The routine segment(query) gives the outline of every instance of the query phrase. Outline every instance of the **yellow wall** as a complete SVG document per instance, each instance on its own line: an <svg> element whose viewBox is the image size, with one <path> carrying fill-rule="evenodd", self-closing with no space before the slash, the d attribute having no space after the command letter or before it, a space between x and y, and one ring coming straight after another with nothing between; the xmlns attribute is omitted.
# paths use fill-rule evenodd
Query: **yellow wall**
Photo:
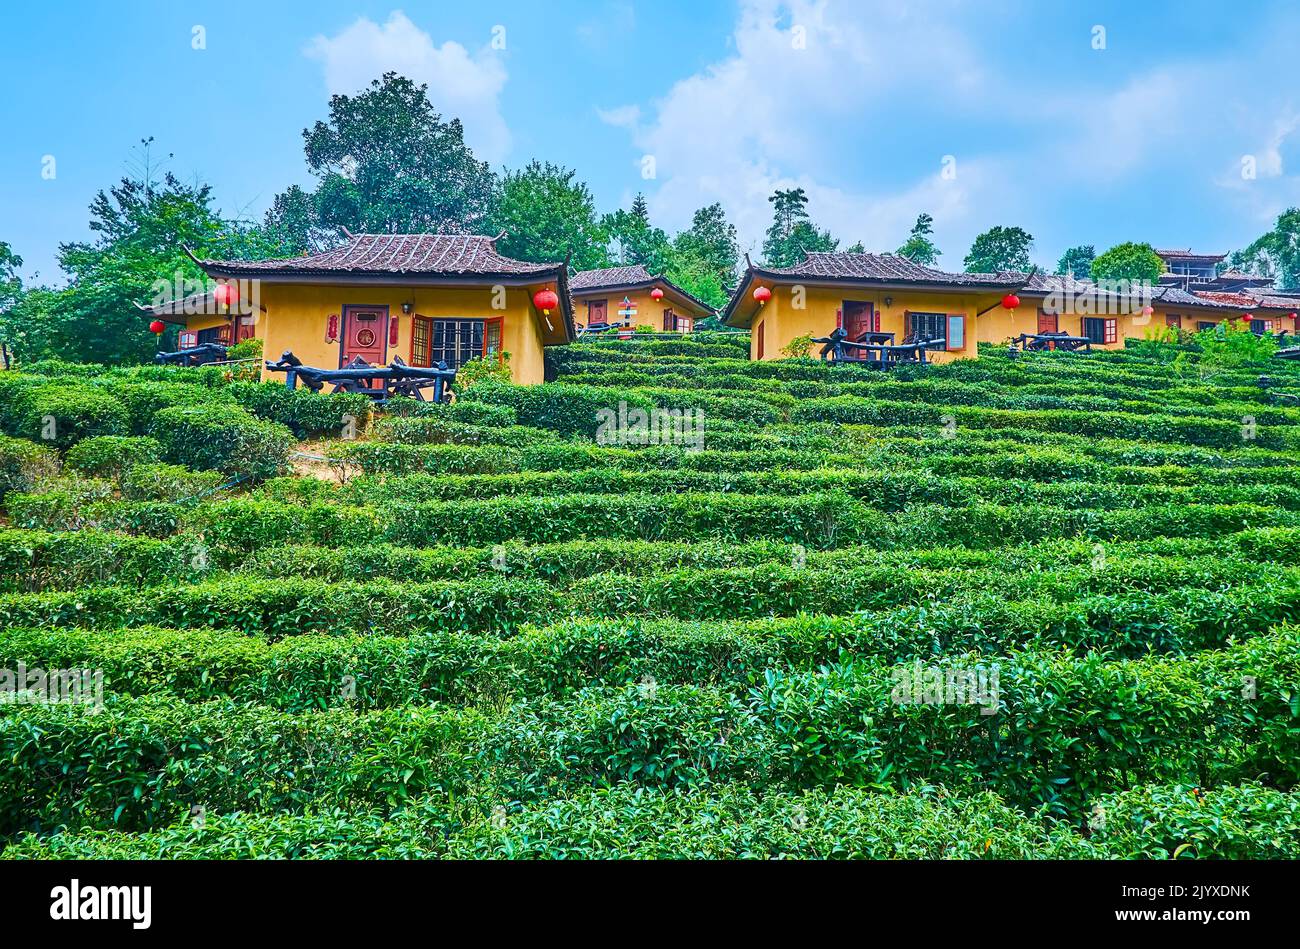
<svg viewBox="0 0 1300 949"><path fill-rule="evenodd" d="M761 320L765 325L764 360L784 358L781 350L798 336L826 337L837 327L836 311L847 301L871 302L879 316L880 331L894 333L899 344L907 334L905 315L908 311L966 315L966 344L963 350L927 352L927 360L943 362L958 358L977 358L978 329L985 317L975 318L976 312L997 299L989 294L977 294L866 288L848 286L830 288L803 285L803 298L801 307L792 286L772 286L772 298L754 312L751 327L756 328ZM751 333L751 359L757 359L758 333ZM821 346L815 344L811 354L817 355ZM886 306L885 297L891 297L891 302ZM751 301L749 309L756 307Z"/></svg>
<svg viewBox="0 0 1300 949"><path fill-rule="evenodd" d="M697 321L709 314L674 301L668 293L661 301L654 301L650 295L651 288L634 291L595 290L573 295L575 325L582 326L587 325L588 301L607 300L607 318L610 323L617 324L627 319L631 326L649 325L656 331L663 331L663 311L671 307L677 315L689 317ZM622 300L626 296L636 305L637 313L635 317L625 318L618 315Z"/></svg>
<svg viewBox="0 0 1300 949"><path fill-rule="evenodd" d="M397 346L387 348L386 362L396 355L411 363L411 330L413 315L433 318L502 319L502 349L509 354L513 379L522 384L540 383L544 375L543 348L540 322L542 315L532 307L532 287L505 287L504 308L494 309L492 287L402 287L371 285L359 286L265 283L260 286L261 303L265 310L257 320L256 335L264 340L264 356L273 360L289 349L307 366L338 368L342 342L326 340L328 318L332 313L339 316L339 337L343 335L342 318L344 306L388 306L391 319L398 321ZM210 317L192 317L188 329L212 325ZM414 300L414 315L402 314L401 304ZM558 328L564 316L556 309L549 317ZM264 378L281 379L282 375L264 373Z"/></svg>
<svg viewBox="0 0 1300 949"><path fill-rule="evenodd" d="M1023 333L1037 333L1044 297L1019 294L1021 304L1011 311L1001 306L1003 291L929 290L843 286L823 287L750 282L742 289L745 295L732 319L750 318L751 338L750 359L758 359L758 326L763 323L764 360L784 358L780 350L801 335L825 337L836 327L836 312L848 301L871 302L879 315L881 331L894 333L899 343L907 334L905 312L935 312L966 315L967 345L963 351L929 352L926 358L936 362L978 357L977 343L1002 344ZM1094 344L1094 348L1122 349L1126 339L1145 339L1165 330L1167 312L1181 313L1185 330L1195 331L1197 321L1221 321L1226 311L1153 306L1153 314L1097 313L1095 317L1116 319L1117 340L1108 344ZM1083 335L1083 319L1094 314L1062 313L1057 317L1057 329L1072 335ZM1293 322L1288 316L1255 309L1255 318L1275 320L1275 330L1294 331ZM760 308L752 299L753 289L762 284L772 290L772 298ZM803 287L803 307L796 306L795 286Z"/></svg>

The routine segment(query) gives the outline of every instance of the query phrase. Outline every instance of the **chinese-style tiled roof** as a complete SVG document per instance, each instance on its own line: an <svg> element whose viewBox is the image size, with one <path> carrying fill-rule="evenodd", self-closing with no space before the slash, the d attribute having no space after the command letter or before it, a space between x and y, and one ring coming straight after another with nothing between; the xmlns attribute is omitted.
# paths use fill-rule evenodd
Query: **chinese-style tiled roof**
<svg viewBox="0 0 1300 949"><path fill-rule="evenodd" d="M1180 249L1155 249L1156 255L1164 259L1189 259L1215 261L1220 261L1226 258L1228 254L1210 254L1196 253L1188 249L1184 250Z"/></svg>
<svg viewBox="0 0 1300 949"><path fill-rule="evenodd" d="M351 274L356 275L486 276L551 277L564 266L559 263L534 263L520 261L498 254L494 238L473 235L421 234L362 234L353 236L347 244L327 251L298 258L256 261L229 261L199 260L200 267L223 275L287 276Z"/></svg>
<svg viewBox="0 0 1300 949"><path fill-rule="evenodd" d="M598 269L577 272L570 278L569 285L572 291L626 286L651 282L654 279L642 264Z"/></svg>
<svg viewBox="0 0 1300 949"><path fill-rule="evenodd" d="M1230 268L1218 274L1215 279L1218 282L1237 282L1259 286L1269 285L1273 282L1271 278L1247 273L1238 269Z"/></svg>
<svg viewBox="0 0 1300 949"><path fill-rule="evenodd" d="M1226 306L1247 310L1256 309L1280 309L1295 310L1300 303L1300 299L1280 297L1260 293L1199 291L1195 291L1196 297Z"/></svg>
<svg viewBox="0 0 1300 949"><path fill-rule="evenodd" d="M1009 272L993 274L987 273L953 273L922 265L900 255L838 252L814 252L805 254L804 260L790 267L753 267L756 273L782 279L813 279L848 280L858 282L903 283L961 286L1015 285L1027 275Z"/></svg>
<svg viewBox="0 0 1300 949"><path fill-rule="evenodd" d="M1257 301L1256 306L1264 308L1279 309L1285 309L1289 311L1300 311L1300 293L1296 293L1255 288L1246 288L1242 292Z"/></svg>
<svg viewBox="0 0 1300 949"><path fill-rule="evenodd" d="M616 290L631 289L661 284L678 295L696 308L709 314L714 314L716 309L660 275L653 275L642 265L638 264L577 272L569 278L570 293L583 294L605 290Z"/></svg>
<svg viewBox="0 0 1300 949"><path fill-rule="evenodd" d="M1152 299L1167 306L1213 308L1224 306L1212 300L1206 299L1175 286L1160 286L1153 289Z"/></svg>

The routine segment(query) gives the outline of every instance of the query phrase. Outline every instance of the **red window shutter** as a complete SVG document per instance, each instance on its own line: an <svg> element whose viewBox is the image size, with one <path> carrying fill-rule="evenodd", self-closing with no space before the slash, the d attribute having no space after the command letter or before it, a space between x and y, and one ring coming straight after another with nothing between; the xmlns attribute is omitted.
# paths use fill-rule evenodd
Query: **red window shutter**
<svg viewBox="0 0 1300 949"><path fill-rule="evenodd" d="M757 340L756 344L757 350L757 359L763 360L765 352L765 324L761 321L757 328Z"/></svg>
<svg viewBox="0 0 1300 949"><path fill-rule="evenodd" d="M1104 329L1104 339L1106 343L1112 343L1117 341L1117 319L1113 318L1109 318L1105 320Z"/></svg>

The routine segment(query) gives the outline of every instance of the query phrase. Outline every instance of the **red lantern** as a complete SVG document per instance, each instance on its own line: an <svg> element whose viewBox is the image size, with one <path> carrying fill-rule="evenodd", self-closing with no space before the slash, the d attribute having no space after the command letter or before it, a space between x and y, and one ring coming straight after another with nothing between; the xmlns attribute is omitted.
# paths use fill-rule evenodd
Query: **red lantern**
<svg viewBox="0 0 1300 949"><path fill-rule="evenodd" d="M550 311L558 307L559 299L556 293L549 289L543 289L535 293L533 297L533 302L536 308L541 310L544 315L549 315Z"/></svg>
<svg viewBox="0 0 1300 949"><path fill-rule="evenodd" d="M159 335L165 330L165 323L160 320L154 320L149 324L149 328L152 333Z"/></svg>
<svg viewBox="0 0 1300 949"><path fill-rule="evenodd" d="M657 288L652 289L650 293L651 298L657 302L663 299L664 293L661 289L656 287Z"/></svg>
<svg viewBox="0 0 1300 949"><path fill-rule="evenodd" d="M770 289L763 286L758 286L753 292L752 296L761 306L771 299L772 294Z"/></svg>
<svg viewBox="0 0 1300 949"><path fill-rule="evenodd" d="M1291 312L1287 315L1293 320L1295 320L1297 316L1297 312Z"/></svg>
<svg viewBox="0 0 1300 949"><path fill-rule="evenodd" d="M231 306L238 301L238 290L235 285L226 283L220 283L213 289L213 294L214 302L220 307L227 307Z"/></svg>
<svg viewBox="0 0 1300 949"><path fill-rule="evenodd" d="M1240 318L1242 322L1250 322L1253 318L1253 314L1248 312L1243 314Z"/></svg>
<svg viewBox="0 0 1300 949"><path fill-rule="evenodd" d="M1145 306L1142 310L1142 315L1150 317L1154 312L1154 308L1150 306Z"/></svg>
<svg viewBox="0 0 1300 949"><path fill-rule="evenodd" d="M1016 309L1020 304L1020 298L1012 292L1002 298L1001 305L1004 309L1012 310Z"/></svg>

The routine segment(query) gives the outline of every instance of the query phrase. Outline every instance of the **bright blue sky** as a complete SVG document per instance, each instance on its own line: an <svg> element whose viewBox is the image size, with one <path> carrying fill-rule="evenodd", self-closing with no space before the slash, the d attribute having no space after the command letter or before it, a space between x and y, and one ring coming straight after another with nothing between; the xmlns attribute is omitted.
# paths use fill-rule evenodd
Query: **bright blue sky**
<svg viewBox="0 0 1300 949"><path fill-rule="evenodd" d="M471 144L497 168L541 157L576 167L607 211L645 190L656 222L674 231L702 204L722 200L749 246L760 244L772 188L803 185L816 222L875 251L898 247L919 210L934 214L942 266L957 270L973 235L994 224L1022 225L1036 237L1036 260L1050 265L1069 244L1140 240L1212 251L1234 250L1265 231L1279 211L1300 201L1299 9L1282 2L1083 3L824 0L820 2L570 2L382 3L335 0L7 3L0 17L0 57L6 82L0 101L0 233L43 279L55 279L57 243L87 237L87 207L95 191L120 178L138 140L151 134L175 173L209 182L223 211L259 217L276 193L293 182L307 183L300 130L324 115L330 91L352 91L389 67L429 83L436 107L464 121ZM206 30L206 50L191 48L195 25ZM56 158L56 178L40 176L46 155ZM504 26L505 49L492 49L495 26ZM1242 178L1243 157L1254 158L1255 178ZM646 154L655 158L654 178L641 177ZM1105 49L1093 49L1096 26L1104 28ZM943 177L945 155L956 176Z"/></svg>

